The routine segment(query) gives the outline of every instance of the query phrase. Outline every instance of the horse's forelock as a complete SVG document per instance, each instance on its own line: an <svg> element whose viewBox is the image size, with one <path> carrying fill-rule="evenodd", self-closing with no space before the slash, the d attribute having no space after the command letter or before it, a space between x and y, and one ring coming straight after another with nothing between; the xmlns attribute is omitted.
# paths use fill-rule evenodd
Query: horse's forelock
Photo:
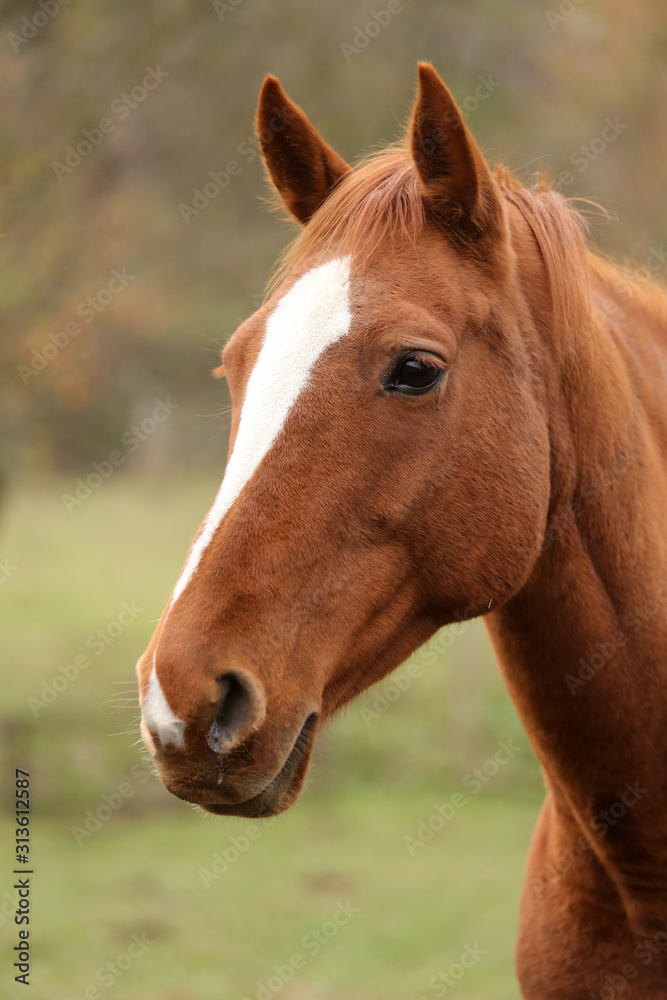
<svg viewBox="0 0 667 1000"><path fill-rule="evenodd" d="M389 147L368 157L357 164L355 169L343 178L283 255L269 285L269 292L273 292L299 261L315 251L321 253L335 247L336 254L345 254L357 259L370 257L380 246L385 247L392 241L398 246L407 243L416 245L426 224L426 213L420 189L420 182L409 151L401 147Z"/></svg>

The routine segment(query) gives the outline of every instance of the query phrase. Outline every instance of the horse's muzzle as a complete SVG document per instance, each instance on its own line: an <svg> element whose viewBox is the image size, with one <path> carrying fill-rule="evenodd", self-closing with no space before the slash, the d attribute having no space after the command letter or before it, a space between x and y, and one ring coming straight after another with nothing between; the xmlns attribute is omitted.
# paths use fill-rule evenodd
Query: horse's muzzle
<svg viewBox="0 0 667 1000"><path fill-rule="evenodd" d="M217 703L211 703L196 718L184 724L178 739L174 739L174 725L163 726L158 713L146 713L142 726L145 743L157 763L159 776L166 788L177 797L220 815L235 815L247 817L271 816L286 809L296 799L303 783L311 754L318 714L312 711L300 725L296 736L274 730L266 721L266 700L262 686L248 671L233 670L218 678L220 696Z"/></svg>

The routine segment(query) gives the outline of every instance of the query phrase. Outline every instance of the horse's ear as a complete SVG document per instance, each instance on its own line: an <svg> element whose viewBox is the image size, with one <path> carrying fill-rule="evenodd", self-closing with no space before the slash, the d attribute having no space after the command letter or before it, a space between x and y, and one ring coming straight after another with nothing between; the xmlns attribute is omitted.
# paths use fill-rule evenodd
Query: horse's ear
<svg viewBox="0 0 667 1000"><path fill-rule="evenodd" d="M267 75L261 88L257 116L257 132L267 168L274 185L290 212L302 223L307 222L340 179L352 170L337 153L329 147L311 124L302 110L289 99L275 77Z"/></svg>
<svg viewBox="0 0 667 1000"><path fill-rule="evenodd" d="M419 63L419 88L410 129L411 151L421 181L424 200L427 206L443 225L469 238L499 230L502 218L502 207L499 193L483 155L469 131L451 94L433 67L426 63Z"/></svg>

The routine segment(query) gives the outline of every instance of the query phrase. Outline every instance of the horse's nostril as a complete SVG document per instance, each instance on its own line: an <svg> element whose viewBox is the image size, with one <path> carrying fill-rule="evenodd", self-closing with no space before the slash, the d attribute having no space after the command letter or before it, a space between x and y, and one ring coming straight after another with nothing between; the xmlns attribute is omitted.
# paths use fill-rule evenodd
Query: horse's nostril
<svg viewBox="0 0 667 1000"><path fill-rule="evenodd" d="M265 699L259 685L250 675L236 671L224 674L217 679L222 691L216 717L207 735L207 741L212 750L217 753L227 752L239 744L255 729L259 727L265 716Z"/></svg>

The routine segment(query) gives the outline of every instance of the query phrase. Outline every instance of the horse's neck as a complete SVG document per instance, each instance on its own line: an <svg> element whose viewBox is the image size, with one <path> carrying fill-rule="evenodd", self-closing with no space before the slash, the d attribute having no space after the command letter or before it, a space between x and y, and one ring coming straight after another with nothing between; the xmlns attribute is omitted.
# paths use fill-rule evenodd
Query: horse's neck
<svg viewBox="0 0 667 1000"><path fill-rule="evenodd" d="M550 414L553 489L552 506L543 551L528 582L514 599L486 618L509 688L553 788L569 803L582 826L605 805L617 800L627 781L652 790L632 813L646 830L664 838L667 828L667 487L664 450L667 442L667 411L661 417L652 384L656 374L632 345L643 333L634 327L640 313L619 306L613 322L603 322L597 350L567 361L547 341L556 335L544 316L536 316L537 350L542 352L544 373L563 364L584 364L574 381L560 370L545 388ZM535 257L528 264L536 270L540 267Z"/></svg>

